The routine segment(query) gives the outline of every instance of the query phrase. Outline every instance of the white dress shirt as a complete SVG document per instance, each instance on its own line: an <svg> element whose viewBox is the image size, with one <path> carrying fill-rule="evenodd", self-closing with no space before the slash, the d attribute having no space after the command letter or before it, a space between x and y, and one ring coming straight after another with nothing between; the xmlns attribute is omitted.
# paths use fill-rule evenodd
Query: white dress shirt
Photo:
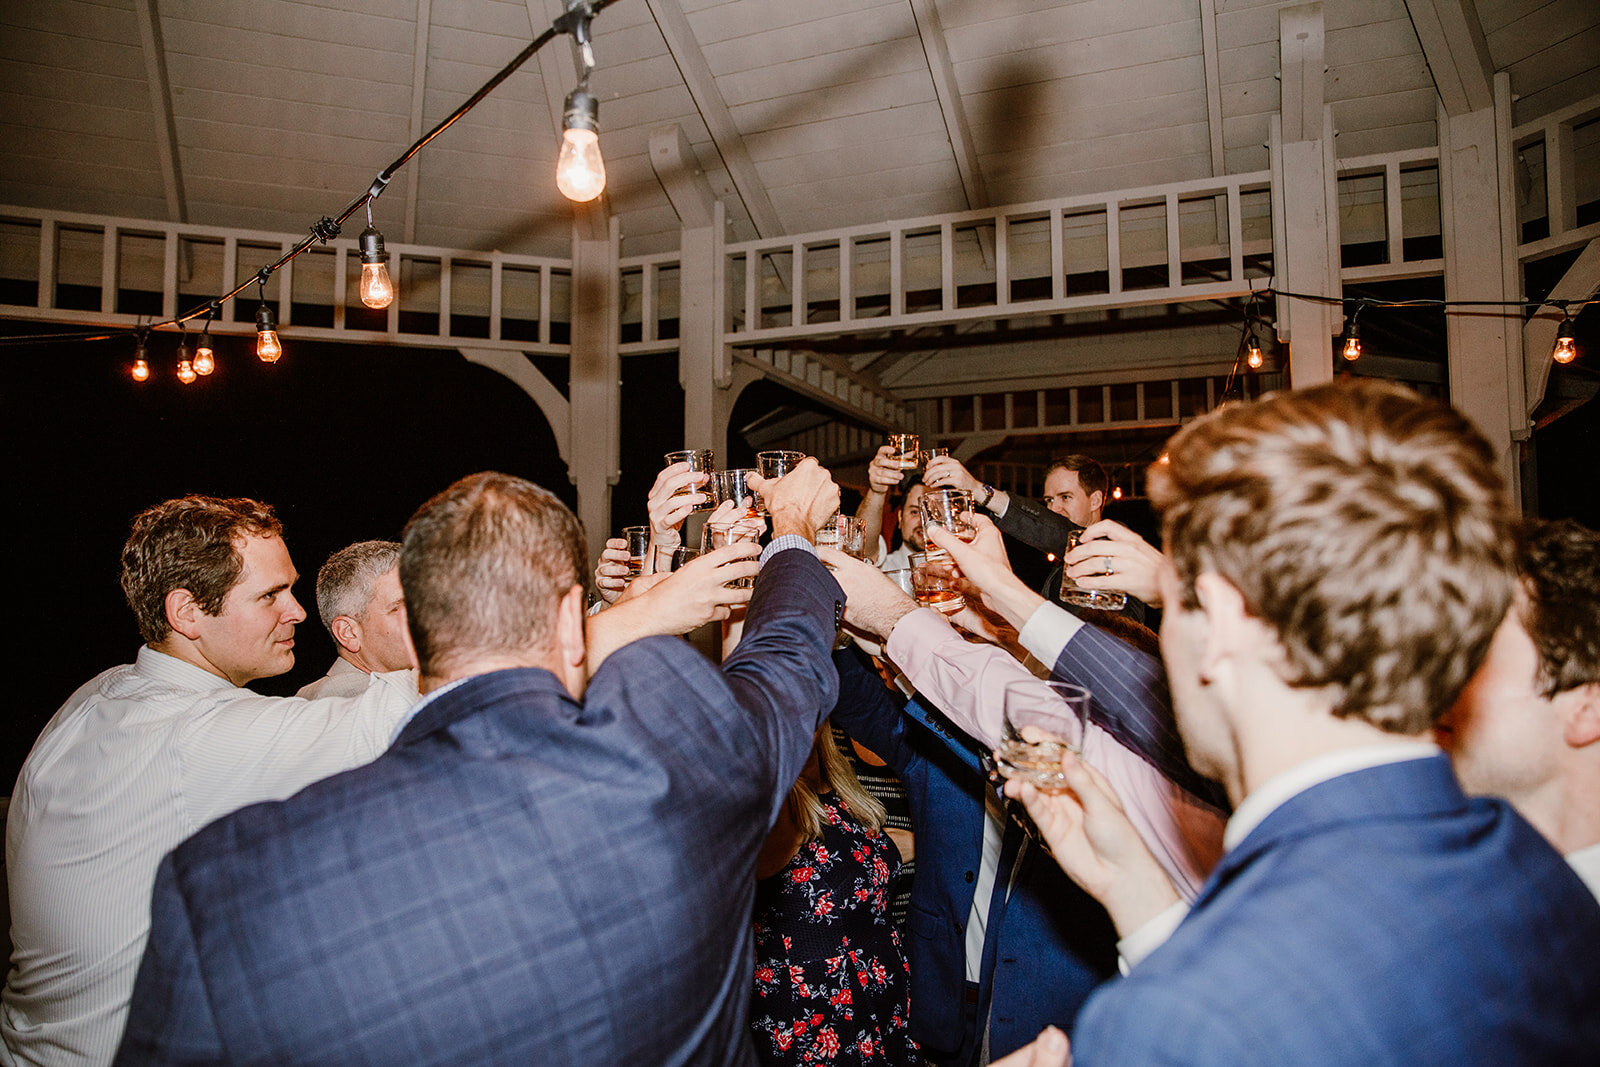
<svg viewBox="0 0 1600 1067"><path fill-rule="evenodd" d="M358 696L367 689L370 679L369 674L342 657L337 656L326 674L299 689L295 696L305 699Z"/></svg>
<svg viewBox="0 0 1600 1067"><path fill-rule="evenodd" d="M1567 854L1565 858L1578 874L1596 897L1600 899L1600 844L1594 844Z"/></svg>
<svg viewBox="0 0 1600 1067"><path fill-rule="evenodd" d="M250 803L287 797L313 781L372 760L387 747L392 729L418 696L414 671L374 675L360 697L316 700L261 696L182 660L143 647L135 664L111 668L79 689L44 727L18 777L7 820L6 851L14 950L0 1015L5 1060L23 1065L109 1064L117 1047L148 932L154 871L165 854L208 822Z"/></svg>

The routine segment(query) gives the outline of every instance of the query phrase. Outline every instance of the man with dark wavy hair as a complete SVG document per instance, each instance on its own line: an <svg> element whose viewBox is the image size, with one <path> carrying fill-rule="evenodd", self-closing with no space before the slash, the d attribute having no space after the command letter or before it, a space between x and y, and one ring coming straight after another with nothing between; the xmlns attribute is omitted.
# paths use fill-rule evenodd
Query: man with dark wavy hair
<svg viewBox="0 0 1600 1067"><path fill-rule="evenodd" d="M1519 585L1513 606L1496 633L1487 658L1439 729L1441 744L1448 750L1465 789L1506 798L1558 849L1596 895L1600 897L1600 537L1576 523L1524 520L1517 538Z"/></svg>
<svg viewBox="0 0 1600 1067"><path fill-rule="evenodd" d="M1161 577L1165 610L1161 638L1180 733L1194 768L1224 784L1234 808L1225 833L1225 854L1187 911L1173 907L1171 936L1086 1004L1071 1043L1079 1067L1107 1064L1600 1063L1600 905L1541 835L1501 799L1466 797L1431 734L1486 654L1515 589L1513 531L1491 448L1459 413L1395 386L1360 381L1285 393L1218 411L1180 431L1149 479L1172 565ZM1035 792L1020 790L1037 818L1050 815ZM1058 837L1055 854L1070 865L1074 852Z"/></svg>
<svg viewBox="0 0 1600 1067"><path fill-rule="evenodd" d="M254 801L287 796L312 781L377 757L417 695L413 672L377 676L361 697L312 701L262 696L242 687L293 667L295 627L306 618L291 589L297 577L273 510L255 500L188 496L154 506L137 516L122 553L122 586L145 642L134 664L112 668L80 688L45 726L17 780L6 827L14 964L0 1008L0 1029L10 1062L54 1065L106 1063L115 1052L149 925L151 890L157 864L167 851L211 820Z"/></svg>

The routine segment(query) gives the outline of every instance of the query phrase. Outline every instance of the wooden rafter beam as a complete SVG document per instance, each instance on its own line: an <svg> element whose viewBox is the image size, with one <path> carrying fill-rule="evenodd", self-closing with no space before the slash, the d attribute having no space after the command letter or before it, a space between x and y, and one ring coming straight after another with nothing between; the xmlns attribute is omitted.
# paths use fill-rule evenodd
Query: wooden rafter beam
<svg viewBox="0 0 1600 1067"><path fill-rule="evenodd" d="M1406 0L1406 5L1444 109L1451 116L1466 114L1490 107L1494 104L1493 80L1494 70L1481 24L1473 0Z"/></svg>
<svg viewBox="0 0 1600 1067"><path fill-rule="evenodd" d="M166 200L170 221L187 222L187 207L172 105L172 96L166 61L157 0L138 0L136 5L149 88L152 112Z"/></svg>
<svg viewBox="0 0 1600 1067"><path fill-rule="evenodd" d="M651 166L685 229L713 225L716 197L698 162L686 135L679 124L672 123L654 127L651 131L649 143Z"/></svg>
<svg viewBox="0 0 1600 1067"><path fill-rule="evenodd" d="M1217 38L1215 0L1199 0L1202 45L1205 73L1208 123L1212 172L1213 177L1222 175L1226 170L1220 83L1220 64Z"/></svg>
<svg viewBox="0 0 1600 1067"><path fill-rule="evenodd" d="M956 81L946 39L934 0L909 0L946 130L960 175L969 210L991 206L988 193Z"/></svg>
<svg viewBox="0 0 1600 1067"><path fill-rule="evenodd" d="M1323 21L1323 5L1319 2L1280 9L1280 49L1281 91L1280 104L1283 143L1291 143L1314 140L1322 136L1325 74L1325 39Z"/></svg>
<svg viewBox="0 0 1600 1067"><path fill-rule="evenodd" d="M784 232L778 216L708 63L678 0L647 0L647 4L700 115L758 235L765 238L780 235Z"/></svg>
<svg viewBox="0 0 1600 1067"><path fill-rule="evenodd" d="M413 144L423 134L424 108L431 23L431 0L417 0L411 103L408 138ZM419 156L406 169L406 191L403 232L405 243L415 243L421 159Z"/></svg>

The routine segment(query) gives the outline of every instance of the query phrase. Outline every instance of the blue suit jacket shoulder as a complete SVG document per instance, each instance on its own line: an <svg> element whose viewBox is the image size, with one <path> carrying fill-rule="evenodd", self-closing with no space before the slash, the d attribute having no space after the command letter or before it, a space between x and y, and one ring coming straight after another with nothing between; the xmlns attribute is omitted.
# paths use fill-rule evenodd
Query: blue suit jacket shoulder
<svg viewBox="0 0 1600 1067"><path fill-rule="evenodd" d="M118 1062L647 1063L743 1064L752 1058L745 1024L753 956L749 921L755 857L780 797L806 757L813 732L834 702L836 680L828 656L839 589L813 557L789 551L772 558L758 581L744 647L721 670L677 639L651 638L620 648L597 672L582 704L543 669L497 671L471 679L425 706L378 761L312 785L287 801L250 807L209 825L164 860L157 877L151 934Z"/></svg>
<svg viewBox="0 0 1600 1067"><path fill-rule="evenodd" d="M1502 801L1464 798L1443 756L1435 756L1346 774L1306 790L1276 809L1224 858L1174 936L1124 979L1096 993L1081 1016L1073 1054L1080 1067L1104 1064L1323 1064L1600 1063L1600 907L1562 859Z"/></svg>

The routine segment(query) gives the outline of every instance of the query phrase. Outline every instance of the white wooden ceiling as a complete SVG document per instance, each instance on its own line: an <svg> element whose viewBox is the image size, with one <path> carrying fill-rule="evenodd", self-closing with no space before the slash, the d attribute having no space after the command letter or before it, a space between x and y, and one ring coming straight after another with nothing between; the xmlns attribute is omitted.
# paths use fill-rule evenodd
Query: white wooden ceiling
<svg viewBox="0 0 1600 1067"><path fill-rule="evenodd" d="M595 75L612 213L620 219L625 255L674 249L679 223L648 157L652 127L681 125L739 240L1265 168L1268 117L1278 109L1278 3L1273 0L619 0L594 20ZM438 122L561 12L561 0L5 0L0 10L0 203L296 233L348 203L418 134ZM575 80L571 48L559 38L403 170L374 209L390 241L560 256L569 251L571 210L552 182L562 99ZM1342 157L1435 144L1435 90L1404 0L1325 0L1327 87ZM1476 0L1494 68L1510 72L1520 122L1600 91L1600 4L1592 0Z"/></svg>

